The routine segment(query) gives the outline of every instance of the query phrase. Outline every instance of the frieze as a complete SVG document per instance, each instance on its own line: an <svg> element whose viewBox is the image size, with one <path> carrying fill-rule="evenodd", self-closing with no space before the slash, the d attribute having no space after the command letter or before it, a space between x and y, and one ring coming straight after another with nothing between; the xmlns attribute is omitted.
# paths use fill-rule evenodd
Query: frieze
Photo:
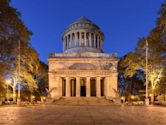
<svg viewBox="0 0 166 125"><path fill-rule="evenodd" d="M55 70L57 71L52 71L48 73L59 75L66 76L110 76L114 75L117 76L117 72L115 71L101 70L85 70L87 71L83 70L57 70L59 71Z"/></svg>

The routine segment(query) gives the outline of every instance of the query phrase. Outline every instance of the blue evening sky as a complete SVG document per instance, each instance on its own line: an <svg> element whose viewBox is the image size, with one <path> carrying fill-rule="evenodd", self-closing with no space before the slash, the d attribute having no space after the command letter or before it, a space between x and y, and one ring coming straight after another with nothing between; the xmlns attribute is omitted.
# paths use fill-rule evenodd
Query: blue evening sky
<svg viewBox="0 0 166 125"><path fill-rule="evenodd" d="M155 23L160 6L165 0L12 0L12 6L16 7L22 14L22 19L28 28L33 32L33 36L31 38L31 42L32 46L36 49L40 56L40 59L46 63L47 63L47 58L50 53L58 53L62 52L62 44L61 35L66 28L70 24L76 20L81 16L85 16L86 17L97 24L105 34L104 49L106 53L117 53L119 57L121 57L130 51L134 50L137 42L140 37L147 36L149 32L155 25Z"/></svg>

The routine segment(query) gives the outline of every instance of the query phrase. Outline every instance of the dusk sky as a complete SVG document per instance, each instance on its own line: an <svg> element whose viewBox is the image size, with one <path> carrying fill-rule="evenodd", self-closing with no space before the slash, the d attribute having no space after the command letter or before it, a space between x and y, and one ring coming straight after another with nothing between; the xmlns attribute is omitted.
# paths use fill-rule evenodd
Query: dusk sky
<svg viewBox="0 0 166 125"><path fill-rule="evenodd" d="M12 0L12 6L16 7L22 14L22 19L28 28L33 32L33 36L31 38L31 42L32 46L36 49L40 56L40 59L46 63L47 63L47 58L50 53L58 53L62 52L62 41L61 36L63 32L67 27L70 24L77 20L81 15L86 17L98 25L105 35L104 47L105 53L117 53L119 58L121 57L135 48L137 42L140 37L147 36L149 32L155 25L155 23L160 6L164 0Z"/></svg>

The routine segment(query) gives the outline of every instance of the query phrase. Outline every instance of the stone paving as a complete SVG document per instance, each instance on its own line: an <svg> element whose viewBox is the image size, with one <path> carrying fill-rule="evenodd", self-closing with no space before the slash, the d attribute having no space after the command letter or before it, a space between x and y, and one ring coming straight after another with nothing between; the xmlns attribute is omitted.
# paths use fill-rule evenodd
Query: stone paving
<svg viewBox="0 0 166 125"><path fill-rule="evenodd" d="M46 105L41 105L39 106L28 106L24 107L10 106L5 107L3 106L0 107L0 125L166 125L166 108L164 107L159 107L151 106L147 107L141 106L122 106L108 105L104 105L98 106L100 105L92 106L85 105L83 106L74 106Z"/></svg>

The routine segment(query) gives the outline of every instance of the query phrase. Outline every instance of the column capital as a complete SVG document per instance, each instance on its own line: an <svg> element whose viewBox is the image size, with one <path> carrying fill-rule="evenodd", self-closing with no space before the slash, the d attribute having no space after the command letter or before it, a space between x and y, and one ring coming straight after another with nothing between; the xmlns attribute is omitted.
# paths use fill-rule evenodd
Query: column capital
<svg viewBox="0 0 166 125"><path fill-rule="evenodd" d="M70 80L70 77L65 77L66 80Z"/></svg>
<svg viewBox="0 0 166 125"><path fill-rule="evenodd" d="M92 77L88 76L87 75L86 79L90 79Z"/></svg>
<svg viewBox="0 0 166 125"><path fill-rule="evenodd" d="M97 76L96 79L97 81L97 79L101 79L102 77L101 76Z"/></svg>

